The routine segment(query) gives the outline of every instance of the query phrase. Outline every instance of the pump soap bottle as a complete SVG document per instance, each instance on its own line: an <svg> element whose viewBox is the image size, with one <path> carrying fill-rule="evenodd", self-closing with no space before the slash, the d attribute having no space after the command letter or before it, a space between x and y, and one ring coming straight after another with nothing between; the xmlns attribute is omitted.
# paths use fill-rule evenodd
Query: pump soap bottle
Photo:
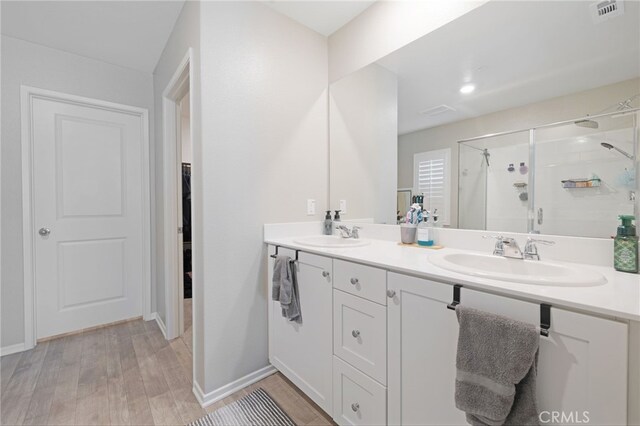
<svg viewBox="0 0 640 426"><path fill-rule="evenodd" d="M333 233L333 222L331 216L331 210L327 210L326 213L324 220L324 224L323 233L325 235L332 235Z"/></svg>
<svg viewBox="0 0 640 426"><path fill-rule="evenodd" d="M636 227L632 224L636 217L629 215L620 215L619 218L623 223L617 228L617 234L614 240L614 269L624 272L637 273L639 269L638 255L639 239L636 233Z"/></svg>

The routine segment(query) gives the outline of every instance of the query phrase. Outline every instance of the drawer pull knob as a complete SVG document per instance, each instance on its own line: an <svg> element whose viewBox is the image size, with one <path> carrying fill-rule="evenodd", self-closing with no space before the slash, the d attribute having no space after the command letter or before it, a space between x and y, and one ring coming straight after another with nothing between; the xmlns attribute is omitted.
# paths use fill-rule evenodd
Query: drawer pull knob
<svg viewBox="0 0 640 426"><path fill-rule="evenodd" d="M360 335L360 331L358 330L353 330L352 333L351 333L354 338L358 338Z"/></svg>
<svg viewBox="0 0 640 426"><path fill-rule="evenodd" d="M351 277L350 282L352 285L357 285L359 281L358 278L352 278Z"/></svg>
<svg viewBox="0 0 640 426"><path fill-rule="evenodd" d="M391 298L395 297L396 293L394 290L387 290L387 295L390 299Z"/></svg>
<svg viewBox="0 0 640 426"><path fill-rule="evenodd" d="M359 409L359 405L358 403L355 403L351 404L351 409L355 412L357 412Z"/></svg>
<svg viewBox="0 0 640 426"><path fill-rule="evenodd" d="M330 273L327 271L323 271L322 274L322 276L326 278L329 277Z"/></svg>

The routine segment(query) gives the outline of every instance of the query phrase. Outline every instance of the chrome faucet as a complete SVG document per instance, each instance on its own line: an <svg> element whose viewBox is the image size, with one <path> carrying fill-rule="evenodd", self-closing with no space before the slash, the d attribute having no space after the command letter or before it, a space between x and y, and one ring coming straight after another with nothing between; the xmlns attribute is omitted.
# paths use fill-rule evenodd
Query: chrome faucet
<svg viewBox="0 0 640 426"><path fill-rule="evenodd" d="M540 258L536 244L539 243L547 245L552 245L556 243L552 241L535 239L529 237L526 242L524 252L520 248L517 242L514 238L499 236L488 236L486 234L483 238L496 238L496 243L494 247L493 255L506 257L508 258L532 260L540 260Z"/></svg>
<svg viewBox="0 0 640 426"><path fill-rule="evenodd" d="M335 228L340 231L342 238L348 238L359 239L359 232L358 232L361 228L357 226L353 226L350 230L347 226L343 225L340 225Z"/></svg>
<svg viewBox="0 0 640 426"><path fill-rule="evenodd" d="M524 259L531 260L540 260L540 258L536 244L537 243L548 245L554 245L555 243L554 241L535 239L529 237L525 245L524 254Z"/></svg>

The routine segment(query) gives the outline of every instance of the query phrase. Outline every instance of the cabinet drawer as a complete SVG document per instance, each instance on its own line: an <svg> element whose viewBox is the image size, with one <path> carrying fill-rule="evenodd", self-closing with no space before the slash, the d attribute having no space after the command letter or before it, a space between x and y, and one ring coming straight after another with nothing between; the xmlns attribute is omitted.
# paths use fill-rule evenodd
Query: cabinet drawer
<svg viewBox="0 0 640 426"><path fill-rule="evenodd" d="M370 376L382 384L386 384L387 373L386 369L387 365L386 348L387 342L386 307L334 289L333 301L334 319L334 354Z"/></svg>
<svg viewBox="0 0 640 426"><path fill-rule="evenodd" d="M334 260L333 266L334 270L334 287L344 291L384 305L387 303L386 290L386 271L381 269L339 260Z"/></svg>
<svg viewBox="0 0 640 426"><path fill-rule="evenodd" d="M334 357L333 367L334 401L334 410L333 417L337 424L341 425L386 425L386 388L365 375L338 358Z"/></svg>

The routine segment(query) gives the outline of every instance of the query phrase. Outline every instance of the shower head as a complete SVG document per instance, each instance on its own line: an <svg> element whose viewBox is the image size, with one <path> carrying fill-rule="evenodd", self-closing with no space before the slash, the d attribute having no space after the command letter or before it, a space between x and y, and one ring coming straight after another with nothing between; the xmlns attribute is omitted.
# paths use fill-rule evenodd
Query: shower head
<svg viewBox="0 0 640 426"><path fill-rule="evenodd" d="M487 167L491 166L490 165L489 160L490 154L488 150L488 149L484 148L483 151L482 155L483 155L486 162Z"/></svg>
<svg viewBox="0 0 640 426"><path fill-rule="evenodd" d="M582 119L584 120L579 120L574 122L574 124L580 127L590 128L593 129L597 129L599 126L598 122L597 122L593 120Z"/></svg>
<svg viewBox="0 0 640 426"><path fill-rule="evenodd" d="M619 148L618 148L611 144L606 142L602 142L601 145L605 148L609 150L613 150L612 149L620 153L630 159L633 160L634 158L632 155L625 151Z"/></svg>

